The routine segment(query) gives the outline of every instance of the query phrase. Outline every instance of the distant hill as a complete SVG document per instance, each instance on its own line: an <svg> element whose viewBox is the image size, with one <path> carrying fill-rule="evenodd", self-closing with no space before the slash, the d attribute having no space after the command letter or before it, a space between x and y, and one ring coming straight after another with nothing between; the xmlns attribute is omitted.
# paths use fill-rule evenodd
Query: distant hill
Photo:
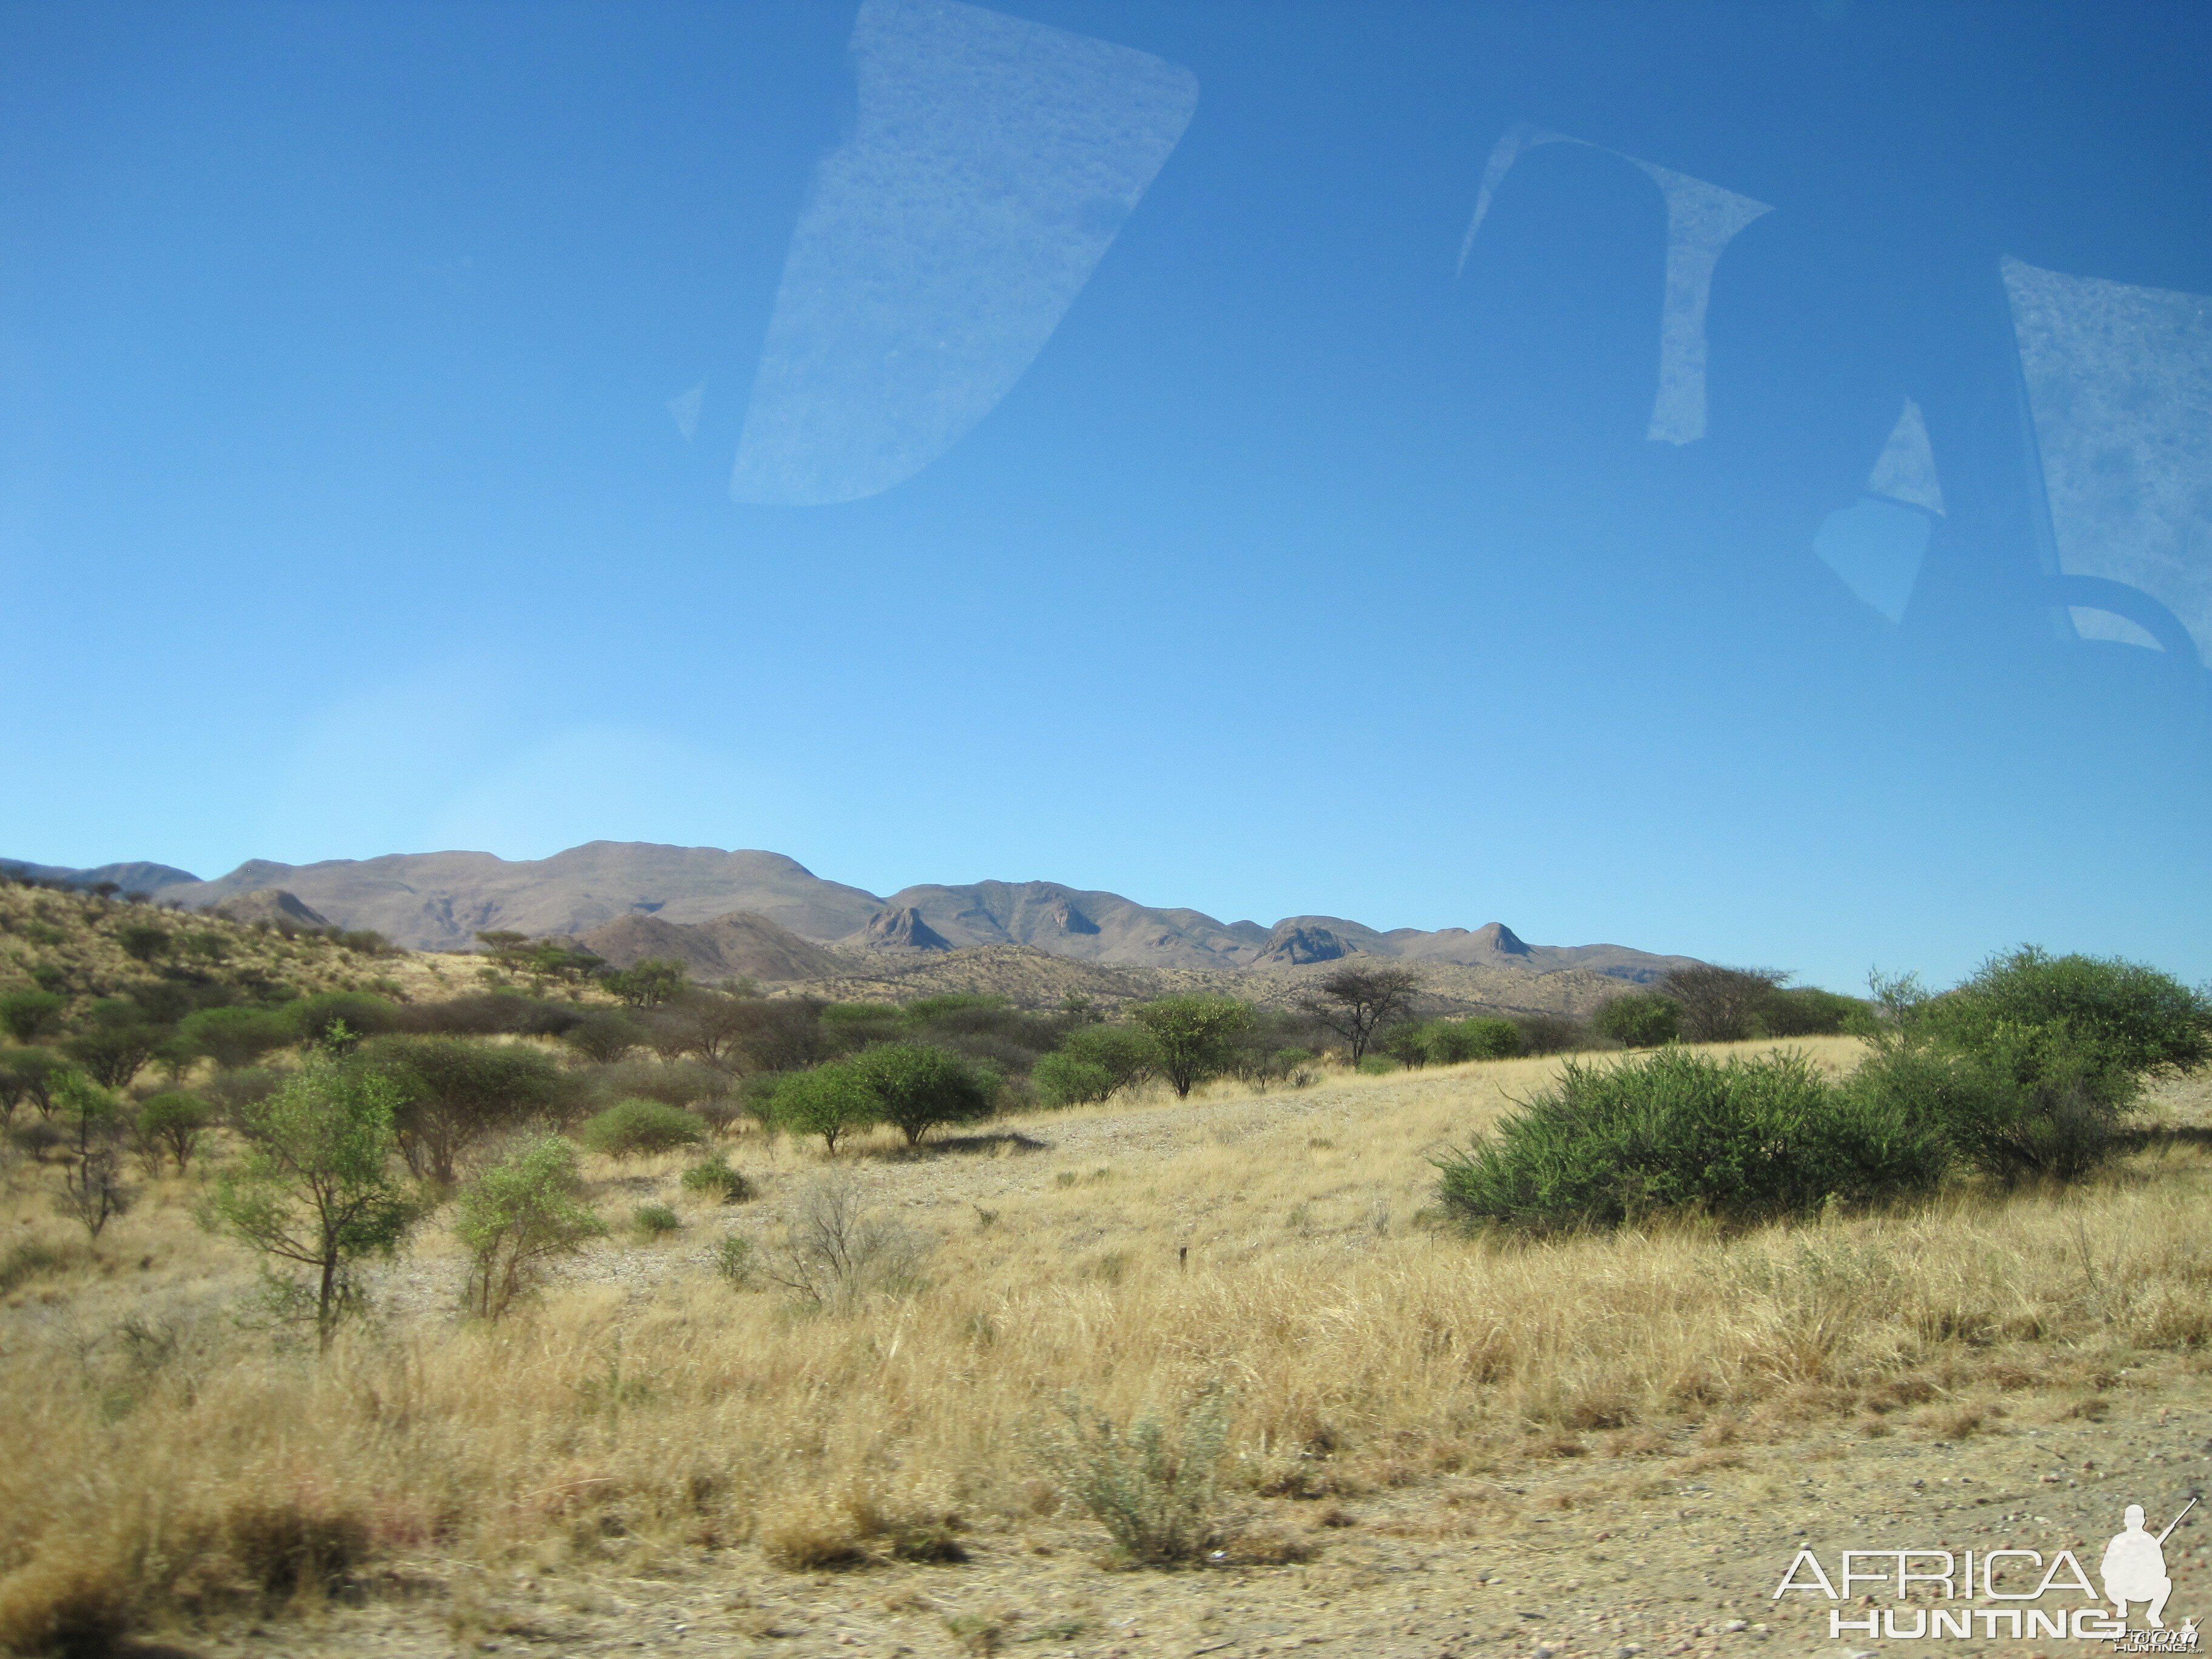
<svg viewBox="0 0 2212 1659"><path fill-rule="evenodd" d="M622 916L648 915L675 922L706 922L738 909L761 916L809 940L835 939L865 927L883 906L874 896L817 878L793 860L771 853L597 842L539 860L507 861L484 853L448 852L290 866L255 860L215 880L163 887L155 896L198 908L256 889L279 886L343 927L374 929L412 949L471 949L477 931L509 930L530 935L580 936Z"/></svg>
<svg viewBox="0 0 2212 1659"><path fill-rule="evenodd" d="M1605 981L1644 983L1692 959L1607 945L1530 945L1500 922L1473 928L1379 930L1344 918L1300 915L1267 927L1252 921L1224 922L1191 908L1149 907L1114 893L1034 881L915 885L884 897L817 877L792 859L770 852L595 842L543 860L508 861L484 853L445 852L291 866L255 860L210 882L161 865L110 866L104 870L161 872L154 896L198 909L274 888L343 929L372 929L415 950L466 950L480 929L592 939L604 935L621 950L678 956L707 976L787 977L757 968L710 966L748 960L819 970L789 977L826 978L845 970L795 953L794 945L915 960L1014 945L1064 961L1202 975L1304 969L1357 956L1530 978L1572 972ZM739 912L792 937L788 944L757 932L714 940L672 934L660 951L642 948L653 930L629 924L713 925ZM88 884L103 872L54 870L51 878ZM1533 994L1515 1006L1556 1006Z"/></svg>
<svg viewBox="0 0 2212 1659"><path fill-rule="evenodd" d="M40 865L9 859L0 859L0 874L20 878L27 878L75 890L88 890L112 881L119 893L153 892L179 884L197 884L200 879L189 872L162 864L140 861L117 863L84 869Z"/></svg>
<svg viewBox="0 0 2212 1659"><path fill-rule="evenodd" d="M850 971L851 963L830 951L806 940L765 917L738 910L702 923L673 922L658 915L630 915L603 924L581 936L580 944L617 967L626 968L648 957L682 962L695 979L708 981L739 978L773 982L812 980Z"/></svg>

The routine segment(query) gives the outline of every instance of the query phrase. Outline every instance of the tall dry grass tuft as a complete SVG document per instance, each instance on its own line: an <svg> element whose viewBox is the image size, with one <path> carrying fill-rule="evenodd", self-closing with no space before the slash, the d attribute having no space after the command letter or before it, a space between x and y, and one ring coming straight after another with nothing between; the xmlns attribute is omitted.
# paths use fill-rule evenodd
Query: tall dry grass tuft
<svg viewBox="0 0 2212 1659"><path fill-rule="evenodd" d="M1996 1197L1963 1189L1917 1209L1737 1233L1661 1229L1528 1246L1463 1241L1401 1221L1425 1200L1427 1151L1477 1125L1534 1062L1350 1088L1286 1109L1279 1098L1131 1123L1127 1144L1162 1139L1157 1152L1061 1188L1051 1157L992 1161L992 1224L975 1226L965 1176L947 1164L872 1167L871 1203L941 1196L904 1210L933 1243L925 1271L834 1298L730 1287L703 1247L642 1295L623 1281L571 1283L504 1324L460 1323L441 1301L342 1337L326 1358L281 1351L222 1320L225 1281L174 1206L122 1222L116 1254L170 1242L193 1276L173 1286L180 1338L137 1372L102 1326L134 1293L130 1273L16 1293L0 1367L0 1631L17 1633L240 1595L296 1595L381 1552L499 1560L755 1545L796 1568L957 1547L963 1528L1018 1525L1069 1483L1033 1455L1056 1401L1078 1396L1115 1425L1166 1419L1210 1396L1235 1402L1220 1427L1224 1490L1324 1495L1516 1457L1593 1433L1760 1424L1920 1397L1934 1404L2106 1364L2123 1352L2199 1349L2212 1337L2212 1241L2201 1224L2212 1165L2190 1148L2125 1165L2085 1189ZM803 1191L817 1164L797 1153L760 1157L768 1205ZM294 1528L252 1518L274 1504L301 1518Z"/></svg>

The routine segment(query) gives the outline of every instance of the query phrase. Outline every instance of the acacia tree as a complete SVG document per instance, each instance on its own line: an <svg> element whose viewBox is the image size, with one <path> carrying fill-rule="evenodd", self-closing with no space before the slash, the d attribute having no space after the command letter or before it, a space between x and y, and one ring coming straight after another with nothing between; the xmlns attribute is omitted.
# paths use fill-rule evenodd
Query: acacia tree
<svg viewBox="0 0 2212 1659"><path fill-rule="evenodd" d="M1412 969L1348 965L1334 969L1299 999L1300 1010L1346 1042L1352 1061L1357 1065L1382 1027L1408 1012L1419 988L1419 977Z"/></svg>
<svg viewBox="0 0 2212 1659"><path fill-rule="evenodd" d="M877 1099L879 1120L895 1125L905 1134L909 1146L918 1144L929 1129L942 1124L974 1122L992 1114L999 1079L944 1048L931 1044L894 1043L866 1049L849 1064Z"/></svg>
<svg viewBox="0 0 2212 1659"><path fill-rule="evenodd" d="M397 1085L380 1070L349 1065L326 1050L312 1054L303 1067L264 1100L240 1102L233 1121L245 1144L244 1154L222 1172L200 1214L204 1224L236 1237L262 1254L272 1299L282 1310L311 1309L319 1346L326 1350L341 1319L361 1304L356 1273L365 1258L397 1250L419 1215L395 1173ZM308 1283L285 1277L270 1263L288 1263L308 1269Z"/></svg>
<svg viewBox="0 0 2212 1659"><path fill-rule="evenodd" d="M553 1112L563 1082L554 1061L528 1048L485 1045L453 1038L383 1037L362 1045L362 1063L387 1078L394 1089L398 1147L411 1174L446 1186L453 1182L459 1160L489 1134L532 1117Z"/></svg>
<svg viewBox="0 0 2212 1659"><path fill-rule="evenodd" d="M41 1048L24 1048L0 1052L0 1127L9 1122L18 1104L27 1098L43 1118L50 1118L54 1109L53 1084L69 1067L50 1050Z"/></svg>
<svg viewBox="0 0 2212 1659"><path fill-rule="evenodd" d="M1721 967L1705 963L1671 970L1660 983L1662 993L1678 1005L1680 1033L1688 1042L1716 1042L1743 1040L1755 1035L1759 1014L1777 988L1790 976L1785 970Z"/></svg>
<svg viewBox="0 0 2212 1659"><path fill-rule="evenodd" d="M1183 1098L1195 1084L1232 1069L1237 1058L1237 1040L1252 1026L1254 1013L1249 1005L1229 998L1194 995L1164 999L1133 1008L1131 1017L1149 1032L1158 1050L1159 1072Z"/></svg>
<svg viewBox="0 0 2212 1659"><path fill-rule="evenodd" d="M599 975L599 984L628 1006L639 1008L656 1007L677 994L685 983L686 971L682 963L669 959L644 958L629 969L604 971Z"/></svg>
<svg viewBox="0 0 2212 1659"><path fill-rule="evenodd" d="M19 1044L33 1044L58 1024L67 1005L64 998L44 989L27 988L0 997L0 1024Z"/></svg>

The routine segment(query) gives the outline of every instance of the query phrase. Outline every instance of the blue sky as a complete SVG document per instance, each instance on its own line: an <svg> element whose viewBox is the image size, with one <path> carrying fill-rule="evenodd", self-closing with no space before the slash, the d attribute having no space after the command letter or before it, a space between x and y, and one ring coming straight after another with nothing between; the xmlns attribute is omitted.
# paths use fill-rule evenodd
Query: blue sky
<svg viewBox="0 0 2212 1659"><path fill-rule="evenodd" d="M2124 953L2212 977L2207 673L2173 644L2205 646L2212 504L2200 447L2212 273L2212 122L2197 83L2212 20L2200 7L1687 6L799 3L750 5L0 6L0 681L17 712L0 799L0 853L57 864L152 857L197 870L458 846L534 857L594 837L772 848L857 885L1044 877L1236 918L1338 913L1380 927L1509 924L1540 942L1608 940L1789 969L1849 988L1875 963L1950 978L2010 942ZM1671 222L1653 167L1766 207L1718 250L1704 311L1703 436L1653 440L1662 342L1697 226ZM1944 510L1867 494L1909 398ZM1568 138L1515 151L1462 268L1459 257L1486 166L1515 128ZM2036 271L2051 314L2026 331L2005 258Z"/></svg>

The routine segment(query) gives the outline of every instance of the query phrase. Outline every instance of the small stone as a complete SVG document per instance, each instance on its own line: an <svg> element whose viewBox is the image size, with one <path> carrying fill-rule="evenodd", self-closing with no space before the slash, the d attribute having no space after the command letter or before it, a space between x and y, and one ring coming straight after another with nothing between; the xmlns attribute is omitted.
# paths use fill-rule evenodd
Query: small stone
<svg viewBox="0 0 2212 1659"><path fill-rule="evenodd" d="M1724 1627L1725 1631L1729 1633L1741 1632L1748 1627L1748 1622L1741 1619L1736 1619L1728 1621Z"/></svg>

